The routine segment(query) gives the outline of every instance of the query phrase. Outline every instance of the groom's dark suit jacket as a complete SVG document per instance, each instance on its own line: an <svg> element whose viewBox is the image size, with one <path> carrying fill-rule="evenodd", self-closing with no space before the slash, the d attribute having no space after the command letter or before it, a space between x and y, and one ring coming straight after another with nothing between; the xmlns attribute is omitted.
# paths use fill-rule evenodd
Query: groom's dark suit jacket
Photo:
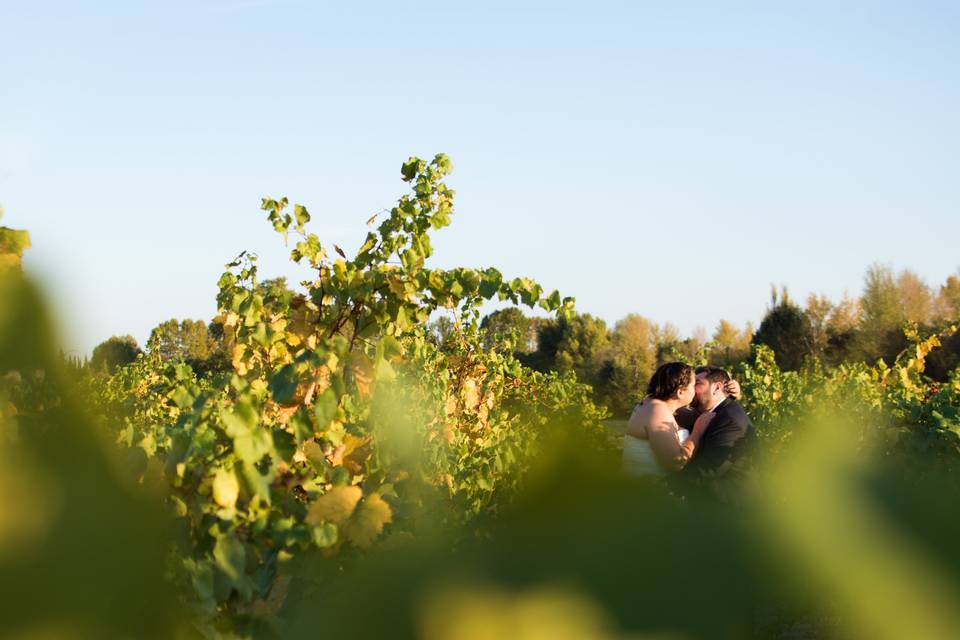
<svg viewBox="0 0 960 640"><path fill-rule="evenodd" d="M693 457L681 473L689 480L700 480L707 481L740 479L748 470L756 445L756 430L740 404L729 396L714 409L715 414L703 435Z"/></svg>

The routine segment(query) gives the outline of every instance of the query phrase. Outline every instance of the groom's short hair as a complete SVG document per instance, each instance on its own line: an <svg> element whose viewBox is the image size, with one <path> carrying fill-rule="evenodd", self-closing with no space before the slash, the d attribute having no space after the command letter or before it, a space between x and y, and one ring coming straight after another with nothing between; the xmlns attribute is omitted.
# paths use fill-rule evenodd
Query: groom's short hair
<svg viewBox="0 0 960 640"><path fill-rule="evenodd" d="M719 382L724 384L732 379L727 371L721 368L712 366L701 366L696 368L696 375L705 374L711 384Z"/></svg>

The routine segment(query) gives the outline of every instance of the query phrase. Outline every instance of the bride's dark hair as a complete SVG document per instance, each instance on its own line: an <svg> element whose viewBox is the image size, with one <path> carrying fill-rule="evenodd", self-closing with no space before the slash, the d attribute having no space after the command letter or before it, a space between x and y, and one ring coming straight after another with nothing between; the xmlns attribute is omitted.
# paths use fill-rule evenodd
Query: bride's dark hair
<svg viewBox="0 0 960 640"><path fill-rule="evenodd" d="M694 370L691 366L681 362L672 362L661 365L653 374L648 385L647 394L656 399L663 400L668 400L677 396L678 391L688 385L694 377Z"/></svg>

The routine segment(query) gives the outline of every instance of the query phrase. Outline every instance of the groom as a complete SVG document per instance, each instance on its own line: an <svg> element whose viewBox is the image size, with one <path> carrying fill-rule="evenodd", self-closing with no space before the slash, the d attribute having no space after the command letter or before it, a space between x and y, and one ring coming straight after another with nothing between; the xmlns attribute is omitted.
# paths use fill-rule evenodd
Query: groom
<svg viewBox="0 0 960 640"><path fill-rule="evenodd" d="M731 378L726 371L717 367L708 366L696 368L695 396L688 417L711 411L714 415L704 433L694 456L680 474L684 481L704 486L721 498L738 499L738 493L749 474L752 454L756 444L756 430L737 399L728 393Z"/></svg>

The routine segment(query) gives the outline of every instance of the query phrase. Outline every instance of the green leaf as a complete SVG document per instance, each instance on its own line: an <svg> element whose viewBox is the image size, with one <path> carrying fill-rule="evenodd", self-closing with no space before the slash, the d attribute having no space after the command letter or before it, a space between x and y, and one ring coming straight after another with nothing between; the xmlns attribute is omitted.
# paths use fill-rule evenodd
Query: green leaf
<svg viewBox="0 0 960 640"><path fill-rule="evenodd" d="M481 281L480 275L474 269L464 269L461 274L460 281L464 289L467 294L472 294L478 291Z"/></svg>
<svg viewBox="0 0 960 640"><path fill-rule="evenodd" d="M550 295L540 301L540 304L542 308L548 311L556 311L561 306L561 299L558 291L554 290Z"/></svg>
<svg viewBox="0 0 960 640"><path fill-rule="evenodd" d="M304 407L300 407L296 413L290 418L289 425L292 427L295 440L298 445L302 444L306 440L313 436L314 430L313 424L307 411Z"/></svg>
<svg viewBox="0 0 960 640"><path fill-rule="evenodd" d="M401 262L405 270L409 271L413 271L422 264L422 258L418 252L412 248L405 251L400 254Z"/></svg>
<svg viewBox="0 0 960 640"><path fill-rule="evenodd" d="M378 382L393 382L396 378L396 374L392 366L387 360L378 357L375 367L375 375Z"/></svg>
<svg viewBox="0 0 960 640"><path fill-rule="evenodd" d="M234 451L241 460L252 464L259 461L264 455L270 454L273 450L273 443L271 435L267 429L258 426L258 414L247 401L239 401L232 410L221 410L221 417L227 434L233 438Z"/></svg>
<svg viewBox="0 0 960 640"><path fill-rule="evenodd" d="M190 392L185 386L182 385L177 387L171 392L170 397L179 409L186 409L191 407L194 400L194 396Z"/></svg>
<svg viewBox="0 0 960 640"><path fill-rule="evenodd" d="M294 207L294 216L298 226L302 227L304 225L311 220L310 215L305 207L297 203Z"/></svg>
<svg viewBox="0 0 960 640"><path fill-rule="evenodd" d="M242 475L247 489L251 495L258 496L268 503L271 501L271 487L273 476L272 470L265 474L261 474L252 463L244 463L241 470Z"/></svg>
<svg viewBox="0 0 960 640"><path fill-rule="evenodd" d="M481 281L479 287L479 293L483 298L488 299L492 298L494 294L496 294L500 288L502 283L502 275L498 270L490 268L485 270L482 275Z"/></svg>
<svg viewBox="0 0 960 640"><path fill-rule="evenodd" d="M271 435L266 429L258 428L250 432L234 439L234 450L240 459L251 464L257 462L265 455L269 454L273 449L273 445Z"/></svg>
<svg viewBox="0 0 960 640"><path fill-rule="evenodd" d="M278 404L287 405L291 403L296 392L299 381L299 377L297 372L297 368L293 363L288 363L279 368L270 378L269 387L273 398Z"/></svg>
<svg viewBox="0 0 960 640"><path fill-rule="evenodd" d="M221 417L226 433L233 437L247 433L257 425L259 417L257 412L251 403L245 400L240 400L234 405L232 409L223 409L221 412Z"/></svg>
<svg viewBox="0 0 960 640"><path fill-rule="evenodd" d="M432 163L437 169L441 176L447 175L453 171L453 164L449 157L446 154L440 153L435 156Z"/></svg>
<svg viewBox="0 0 960 640"><path fill-rule="evenodd" d="M330 481L334 486L345 486L349 484L351 480L351 474L349 470L341 465L332 469Z"/></svg>
<svg viewBox="0 0 960 640"><path fill-rule="evenodd" d="M423 160L415 157L411 157L401 166L401 172L403 180L408 182L413 180L418 173L422 172L425 164Z"/></svg>
<svg viewBox="0 0 960 640"><path fill-rule="evenodd" d="M228 534L218 538L214 548L213 554L217 567L222 571L236 588L242 583L245 573L245 563L246 557L244 545L233 536Z"/></svg>
<svg viewBox="0 0 960 640"><path fill-rule="evenodd" d="M394 337L389 335L383 337L378 345L378 350L383 357L389 360L401 355L403 352L403 348L399 341Z"/></svg>
<svg viewBox="0 0 960 640"><path fill-rule="evenodd" d="M188 570L193 588L201 600L212 600L214 597L214 579L212 566L206 561L196 563L193 559L189 558L183 564Z"/></svg>
<svg viewBox="0 0 960 640"><path fill-rule="evenodd" d="M335 418L338 405L338 399L333 389L328 388L315 399L314 406L314 414L316 418L318 431L323 432Z"/></svg>
<svg viewBox="0 0 960 640"><path fill-rule="evenodd" d="M279 460L290 461L296 452L298 445L295 434L281 428L275 428L272 435L274 448Z"/></svg>
<svg viewBox="0 0 960 640"><path fill-rule="evenodd" d="M401 305L397 313L395 322L398 329L402 332L409 330L411 326L411 323L407 315L406 309Z"/></svg>
<svg viewBox="0 0 960 640"><path fill-rule="evenodd" d="M338 541L338 526L332 522L322 522L321 524L315 525L311 528L312 539L315 545L320 548L324 548L332 546Z"/></svg>
<svg viewBox="0 0 960 640"><path fill-rule="evenodd" d="M305 443L303 447L303 451L309 463L316 473L323 477L326 474L328 465L320 445L314 440L310 440Z"/></svg>
<svg viewBox="0 0 960 640"><path fill-rule="evenodd" d="M323 437L335 447L340 446L343 442L346 432L342 424L338 422L333 422L323 433Z"/></svg>

